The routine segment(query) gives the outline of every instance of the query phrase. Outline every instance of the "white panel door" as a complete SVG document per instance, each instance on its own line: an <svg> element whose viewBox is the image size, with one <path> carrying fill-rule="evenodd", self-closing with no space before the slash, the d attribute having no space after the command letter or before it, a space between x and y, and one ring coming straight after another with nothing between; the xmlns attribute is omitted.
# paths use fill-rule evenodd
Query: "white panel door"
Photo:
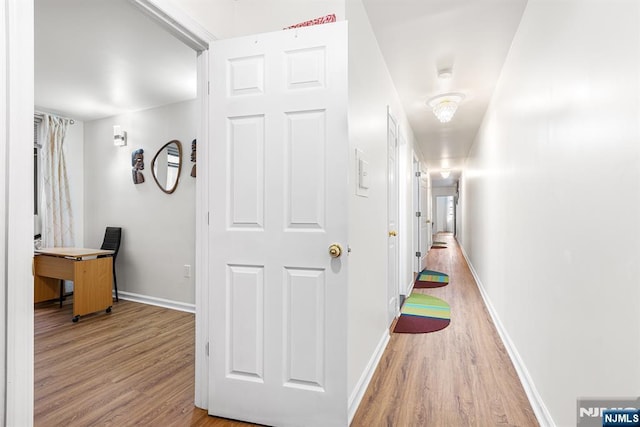
<svg viewBox="0 0 640 427"><path fill-rule="evenodd" d="M422 224L428 217L428 213L422 210L421 199L421 182L420 165L418 159L414 157L413 162L413 167L412 171L413 175L413 205L416 215L414 224L412 228L413 239L414 243L413 247L415 256L413 264L413 269L416 273L422 270L421 258L420 253L422 245L421 246L422 232Z"/></svg>
<svg viewBox="0 0 640 427"><path fill-rule="evenodd" d="M388 150L388 272L388 303L387 301L388 322L389 326L398 314L399 310L399 295L398 262L399 253L398 242L398 198L397 164L398 146L398 141L397 122L388 110L387 130Z"/></svg>
<svg viewBox="0 0 640 427"><path fill-rule="evenodd" d="M423 215L420 222L420 250L421 256L420 263L421 269L425 269L427 255L432 243L431 228L432 224L431 199L429 189L428 172L422 171L420 178L420 186L419 190L420 194L420 199L421 211Z"/></svg>
<svg viewBox="0 0 640 427"><path fill-rule="evenodd" d="M278 426L347 426L347 240L348 137L347 132L347 23L338 23L218 41L212 45L211 140L210 275L210 358L209 413L218 416ZM330 257L329 248L334 242L343 248L340 257Z"/></svg>

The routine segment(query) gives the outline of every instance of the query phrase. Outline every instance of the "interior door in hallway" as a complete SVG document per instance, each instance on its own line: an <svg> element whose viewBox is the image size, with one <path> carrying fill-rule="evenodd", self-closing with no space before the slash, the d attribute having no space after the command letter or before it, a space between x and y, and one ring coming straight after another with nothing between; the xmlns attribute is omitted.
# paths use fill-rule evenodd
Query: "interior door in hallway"
<svg viewBox="0 0 640 427"><path fill-rule="evenodd" d="M420 255L421 246L420 242L421 238L421 224L427 215L421 211L420 196L420 184L421 180L420 163L417 157L414 156L412 163L413 183L412 191L413 201L413 209L416 214L412 228L413 240L413 247L415 254L413 262L413 269L416 273L421 271L421 253Z"/></svg>
<svg viewBox="0 0 640 427"><path fill-rule="evenodd" d="M209 413L217 416L279 426L347 426L346 342L347 304L347 187L348 171L347 100L347 22L330 24L214 42L210 80L212 85L210 214L210 354Z"/></svg>
<svg viewBox="0 0 640 427"><path fill-rule="evenodd" d="M399 208L398 197L398 182L397 178L398 164L397 160L398 152L398 131L397 122L388 108L387 124L388 160L388 279L388 308L388 324L390 325L398 314L399 308L399 279L398 261L399 255L398 240L398 212Z"/></svg>
<svg viewBox="0 0 640 427"><path fill-rule="evenodd" d="M431 195L429 189L429 180L428 171L424 170L420 173L419 184L419 192L420 208L423 216L420 219L420 252L421 256L420 261L420 270L426 267L426 262L429 249L432 243L432 228Z"/></svg>

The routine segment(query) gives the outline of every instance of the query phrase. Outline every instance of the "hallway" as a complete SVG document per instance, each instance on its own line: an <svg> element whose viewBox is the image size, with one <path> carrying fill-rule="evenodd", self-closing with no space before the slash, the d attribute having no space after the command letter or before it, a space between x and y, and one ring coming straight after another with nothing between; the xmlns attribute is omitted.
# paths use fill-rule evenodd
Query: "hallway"
<svg viewBox="0 0 640 427"><path fill-rule="evenodd" d="M216 426L253 425L207 416L206 411L193 407L193 376L194 318L191 314L121 300L110 316L90 316L78 324L69 323L71 305L67 302L62 310L55 304L36 310L35 425L81 425L115 422L119 425L144 424L161 419L167 425ZM444 330L429 334L393 334L351 426L427 426L431 427L508 425L513 426L538 426L537 422L510 360L485 308L479 292L455 239L449 234L438 236L438 240L447 240L448 249L431 249L427 261L428 268L449 273L450 285L440 288L418 290L446 300L451 305L452 323ZM78 384L77 366L93 373ZM143 321L146 327L137 327Z"/></svg>
<svg viewBox="0 0 640 427"><path fill-rule="evenodd" d="M506 350L486 309L478 288L456 241L451 234L440 234L437 239L448 242L448 249L431 249L427 259L427 268L449 274L450 284L440 288L415 290L446 300L451 306L451 324L444 330L428 334L393 334L351 426L490 426L499 425L522 426L538 426L537 421Z"/></svg>

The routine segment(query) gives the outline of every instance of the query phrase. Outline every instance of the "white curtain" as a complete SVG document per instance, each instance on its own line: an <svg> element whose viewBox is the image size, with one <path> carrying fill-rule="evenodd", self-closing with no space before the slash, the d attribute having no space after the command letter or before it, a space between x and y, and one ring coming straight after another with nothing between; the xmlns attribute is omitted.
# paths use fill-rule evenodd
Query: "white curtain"
<svg viewBox="0 0 640 427"><path fill-rule="evenodd" d="M74 247L73 219L68 181L63 146L70 120L45 114L42 121L40 139L42 143L41 154L41 167L43 183L41 203L42 213L42 247Z"/></svg>

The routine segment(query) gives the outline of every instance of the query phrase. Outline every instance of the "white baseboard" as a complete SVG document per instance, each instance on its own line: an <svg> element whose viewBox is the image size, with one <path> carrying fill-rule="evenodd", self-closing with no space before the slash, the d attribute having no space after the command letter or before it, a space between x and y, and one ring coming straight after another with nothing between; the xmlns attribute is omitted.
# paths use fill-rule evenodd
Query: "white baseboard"
<svg viewBox="0 0 640 427"><path fill-rule="evenodd" d="M412 294L411 293L413 289L415 282L415 280L413 280L408 284L407 288L406 286L407 291L405 295L405 296L409 297L408 296Z"/></svg>
<svg viewBox="0 0 640 427"><path fill-rule="evenodd" d="M118 295L120 299L127 300L140 303L157 306L180 311L192 313L195 313L195 304L184 303L160 298L142 295L124 291L119 291Z"/></svg>
<svg viewBox="0 0 640 427"><path fill-rule="evenodd" d="M390 338L390 334L388 330L385 330L377 346L361 376L349 398L348 413L348 423L350 425L361 402L376 369L379 363Z"/></svg>
<svg viewBox="0 0 640 427"><path fill-rule="evenodd" d="M532 379L526 367L515 346L510 338L490 300L489 296L484 287L463 246L459 245L463 255L476 282L487 309L491 317L499 335L508 353L513 364L537 419L541 426L555 427L556 425L551 415L538 392Z"/></svg>

